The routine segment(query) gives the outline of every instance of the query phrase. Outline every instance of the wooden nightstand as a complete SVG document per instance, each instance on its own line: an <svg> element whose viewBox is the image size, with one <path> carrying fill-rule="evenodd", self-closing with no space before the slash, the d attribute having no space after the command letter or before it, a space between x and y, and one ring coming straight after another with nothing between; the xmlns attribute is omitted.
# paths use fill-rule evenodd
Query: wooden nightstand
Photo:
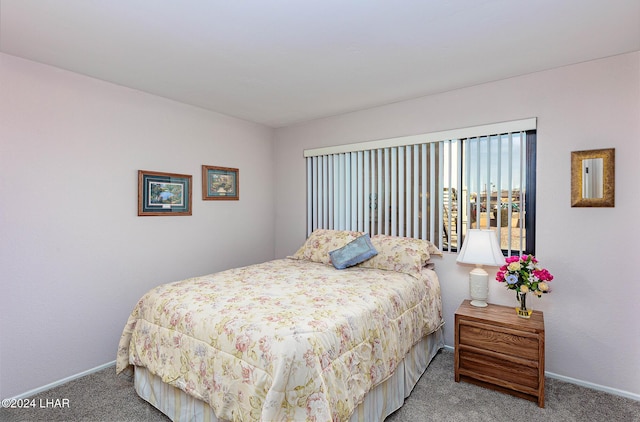
<svg viewBox="0 0 640 422"><path fill-rule="evenodd" d="M454 358L455 382L462 380L537 402L539 407L544 407L544 369L545 333L543 312L533 310L530 320L518 317L514 308L490 304L485 308L472 307L469 300L465 300L455 313L455 353Z"/></svg>

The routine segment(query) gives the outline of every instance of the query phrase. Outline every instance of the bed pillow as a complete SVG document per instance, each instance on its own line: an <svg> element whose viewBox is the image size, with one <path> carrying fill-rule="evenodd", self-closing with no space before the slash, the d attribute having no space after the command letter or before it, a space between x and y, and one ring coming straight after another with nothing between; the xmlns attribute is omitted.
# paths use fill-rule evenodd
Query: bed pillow
<svg viewBox="0 0 640 422"><path fill-rule="evenodd" d="M341 248L364 234L363 232L323 229L315 229L311 234L299 250L290 258L327 264L331 265L331 259L328 252Z"/></svg>
<svg viewBox="0 0 640 422"><path fill-rule="evenodd" d="M442 257L443 255L442 251L435 245L431 242L426 240L423 241L427 243L427 245L430 256L437 256Z"/></svg>
<svg viewBox="0 0 640 422"><path fill-rule="evenodd" d="M429 265L432 250L438 255L443 255L431 242L424 240L411 238L382 235L375 235L371 238L371 242L378 252L378 254L372 258L359 264L362 267L379 269L404 273L418 277L422 268Z"/></svg>
<svg viewBox="0 0 640 422"><path fill-rule="evenodd" d="M336 269L344 269L353 266L369 259L376 255L378 252L372 244L368 234L364 234L341 248L329 252L331 262Z"/></svg>

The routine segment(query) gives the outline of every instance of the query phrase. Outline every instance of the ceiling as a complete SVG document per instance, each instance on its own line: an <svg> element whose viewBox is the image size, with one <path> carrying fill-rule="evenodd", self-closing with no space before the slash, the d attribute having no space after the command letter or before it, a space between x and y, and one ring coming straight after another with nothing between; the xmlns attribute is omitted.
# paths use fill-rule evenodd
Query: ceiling
<svg viewBox="0 0 640 422"><path fill-rule="evenodd" d="M275 127L288 125L604 57L640 50L640 0L203 0L0 0L0 51L239 118Z"/></svg>

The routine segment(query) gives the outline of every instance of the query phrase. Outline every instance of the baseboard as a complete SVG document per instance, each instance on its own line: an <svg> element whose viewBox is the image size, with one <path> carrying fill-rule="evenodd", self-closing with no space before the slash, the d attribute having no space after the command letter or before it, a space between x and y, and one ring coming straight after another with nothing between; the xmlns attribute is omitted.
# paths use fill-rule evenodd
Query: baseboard
<svg viewBox="0 0 640 422"><path fill-rule="evenodd" d="M74 380L102 370L111 366L115 366L116 361L115 360L96 367L65 378L43 386L37 388L26 392L16 396L8 399L13 399L17 400L27 398L45 391L49 390L58 386Z"/></svg>
<svg viewBox="0 0 640 422"><path fill-rule="evenodd" d="M551 378L559 380L565 382L604 392L611 394L628 398L632 399L636 401L640 401L640 394L635 394L630 392L609 387L585 381L549 372L545 371L545 376Z"/></svg>
<svg viewBox="0 0 640 422"><path fill-rule="evenodd" d="M626 391L604 386L597 384L557 374L551 372L545 371L545 377L547 377L569 383L585 387L591 389L608 393L614 395L632 399L636 401L640 401L640 395L636 394ZM443 347L450 352L454 352L454 347L446 345Z"/></svg>

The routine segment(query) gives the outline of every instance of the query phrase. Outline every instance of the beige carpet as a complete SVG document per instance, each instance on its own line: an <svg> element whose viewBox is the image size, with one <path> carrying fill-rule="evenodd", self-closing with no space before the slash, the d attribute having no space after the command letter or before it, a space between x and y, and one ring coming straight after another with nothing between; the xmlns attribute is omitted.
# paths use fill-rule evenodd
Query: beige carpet
<svg viewBox="0 0 640 422"><path fill-rule="evenodd" d="M546 407L540 410L535 403L465 383L454 383L453 378L453 355L451 351L443 350L435 358L402 408L390 416L387 421L402 422L445 421L521 421L525 422L548 421L640 422L640 402L547 378L545 388ZM49 421L144 422L148 421L161 422L170 420L136 395L132 383L115 375L114 366L70 382L32 397L36 407L20 409L0 409L0 421L6 422L27 421ZM53 408L57 399L64 408Z"/></svg>

